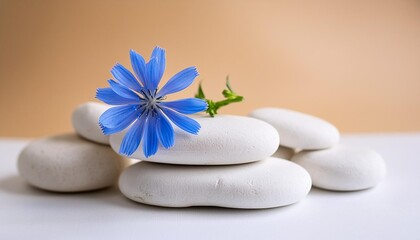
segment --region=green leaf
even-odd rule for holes
[[[200,81],[199,86],[197,94],[195,94],[195,97],[201,99],[205,99],[205,95],[202,89],[202,86]]]
[[[229,91],[233,92],[232,88],[230,86],[229,74],[226,78],[226,86]]]

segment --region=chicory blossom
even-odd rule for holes
[[[161,88],[158,87],[166,67],[166,62],[165,49],[155,46],[150,59],[147,63],[144,58],[133,50],[130,51],[131,63],[135,76],[126,68],[118,63],[112,68],[111,72],[116,81],[109,79],[110,88],[98,88],[96,94],[96,98],[108,104],[117,106],[110,108],[101,115],[99,119],[99,125],[105,135],[110,135],[124,130],[129,127],[129,129],[125,135],[120,146],[119,152],[124,155],[130,156],[136,151],[141,143],[143,144],[143,151],[145,156],[149,157],[153,155],[157,152],[159,143],[166,148],[170,148],[174,145],[175,137],[174,130],[172,123],[181,129],[192,134],[198,134],[201,126],[197,121],[184,115],[185,114],[191,114],[203,111],[207,109],[207,104],[205,100],[194,98],[189,98],[172,101],[164,101],[167,95],[178,92],[190,86],[198,75],[196,67],[189,67],[176,74]]]

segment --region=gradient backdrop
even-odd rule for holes
[[[420,1],[206,1],[118,1],[102,0],[50,1],[0,0],[0,136],[31,137],[71,131],[70,117],[74,107],[86,101],[94,100],[95,88],[108,86],[106,81],[111,77],[109,70],[117,61],[129,67],[129,49],[134,49],[140,53],[149,56],[154,46],[159,45],[167,49],[167,70],[164,76],[164,81],[180,70],[191,65],[196,65],[201,75],[191,87],[171,98],[193,96],[201,79],[207,96],[220,99],[226,75],[229,73],[234,90],[246,97],[245,102],[227,107],[220,112],[245,115],[256,107],[273,106],[289,108],[313,114],[331,121],[343,132],[420,131]]]

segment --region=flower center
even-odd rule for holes
[[[166,99],[166,96],[157,97],[157,93],[158,89],[155,89],[154,91],[142,89],[139,95],[140,97],[143,101],[139,106],[139,108],[143,108],[144,109],[142,113],[143,114],[148,114],[146,115],[152,114],[152,116],[156,116],[157,112],[157,111],[160,107],[159,108],[159,103],[163,101],[162,100]]]

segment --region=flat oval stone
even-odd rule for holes
[[[45,190],[61,192],[76,192],[94,190],[111,186],[118,180],[119,174],[126,164],[126,160],[121,157],[117,154],[108,146],[84,140],[74,134],[64,134],[35,140],[23,149],[18,158],[18,170],[21,176],[30,184],[34,186]]]
[[[175,134],[175,143],[172,148],[166,149],[160,145],[157,153],[147,159],[143,153],[142,143],[139,147],[130,157],[147,161],[174,164],[199,165],[223,165],[244,163],[262,160],[270,156],[277,150],[279,143],[279,137],[276,130],[270,125],[257,119],[241,116],[223,115],[219,115],[213,118],[201,115],[192,116],[201,124],[201,129],[198,135],[189,134],[174,126]],[[113,149],[118,152],[126,131],[110,136],[110,142]]]
[[[376,185],[383,180],[386,174],[386,166],[382,157],[377,153],[372,150],[366,148],[354,147],[343,145],[338,145],[329,149],[313,151],[303,151],[296,154],[291,160],[307,170],[311,176],[314,186],[325,189],[339,191],[349,191],[360,190],[370,188]]]
[[[292,158],[295,153],[295,150],[290,148],[279,146],[278,150],[271,156],[274,157],[289,160]]]
[[[261,108],[252,112],[250,116],[267,122],[276,128],[281,138],[281,145],[290,148],[311,150],[328,148],[333,146],[339,142],[339,133],[336,127],[324,120],[307,114],[286,109],[276,108]]]
[[[307,195],[311,187],[311,180],[309,175],[304,169],[290,161],[272,158],[268,158],[262,161],[238,165],[216,166],[199,166],[173,165],[152,163],[143,161],[127,168],[121,175],[119,181],[119,188],[126,197],[134,201],[146,204],[169,207],[214,206],[233,208],[253,209],[278,207],[292,204],[301,200]]]
[[[77,134],[84,138],[95,142],[109,145],[109,136],[103,134],[98,124],[99,119],[100,115],[112,106],[104,104],[93,102],[88,102],[78,106],[74,111],[72,115],[72,124]]]

